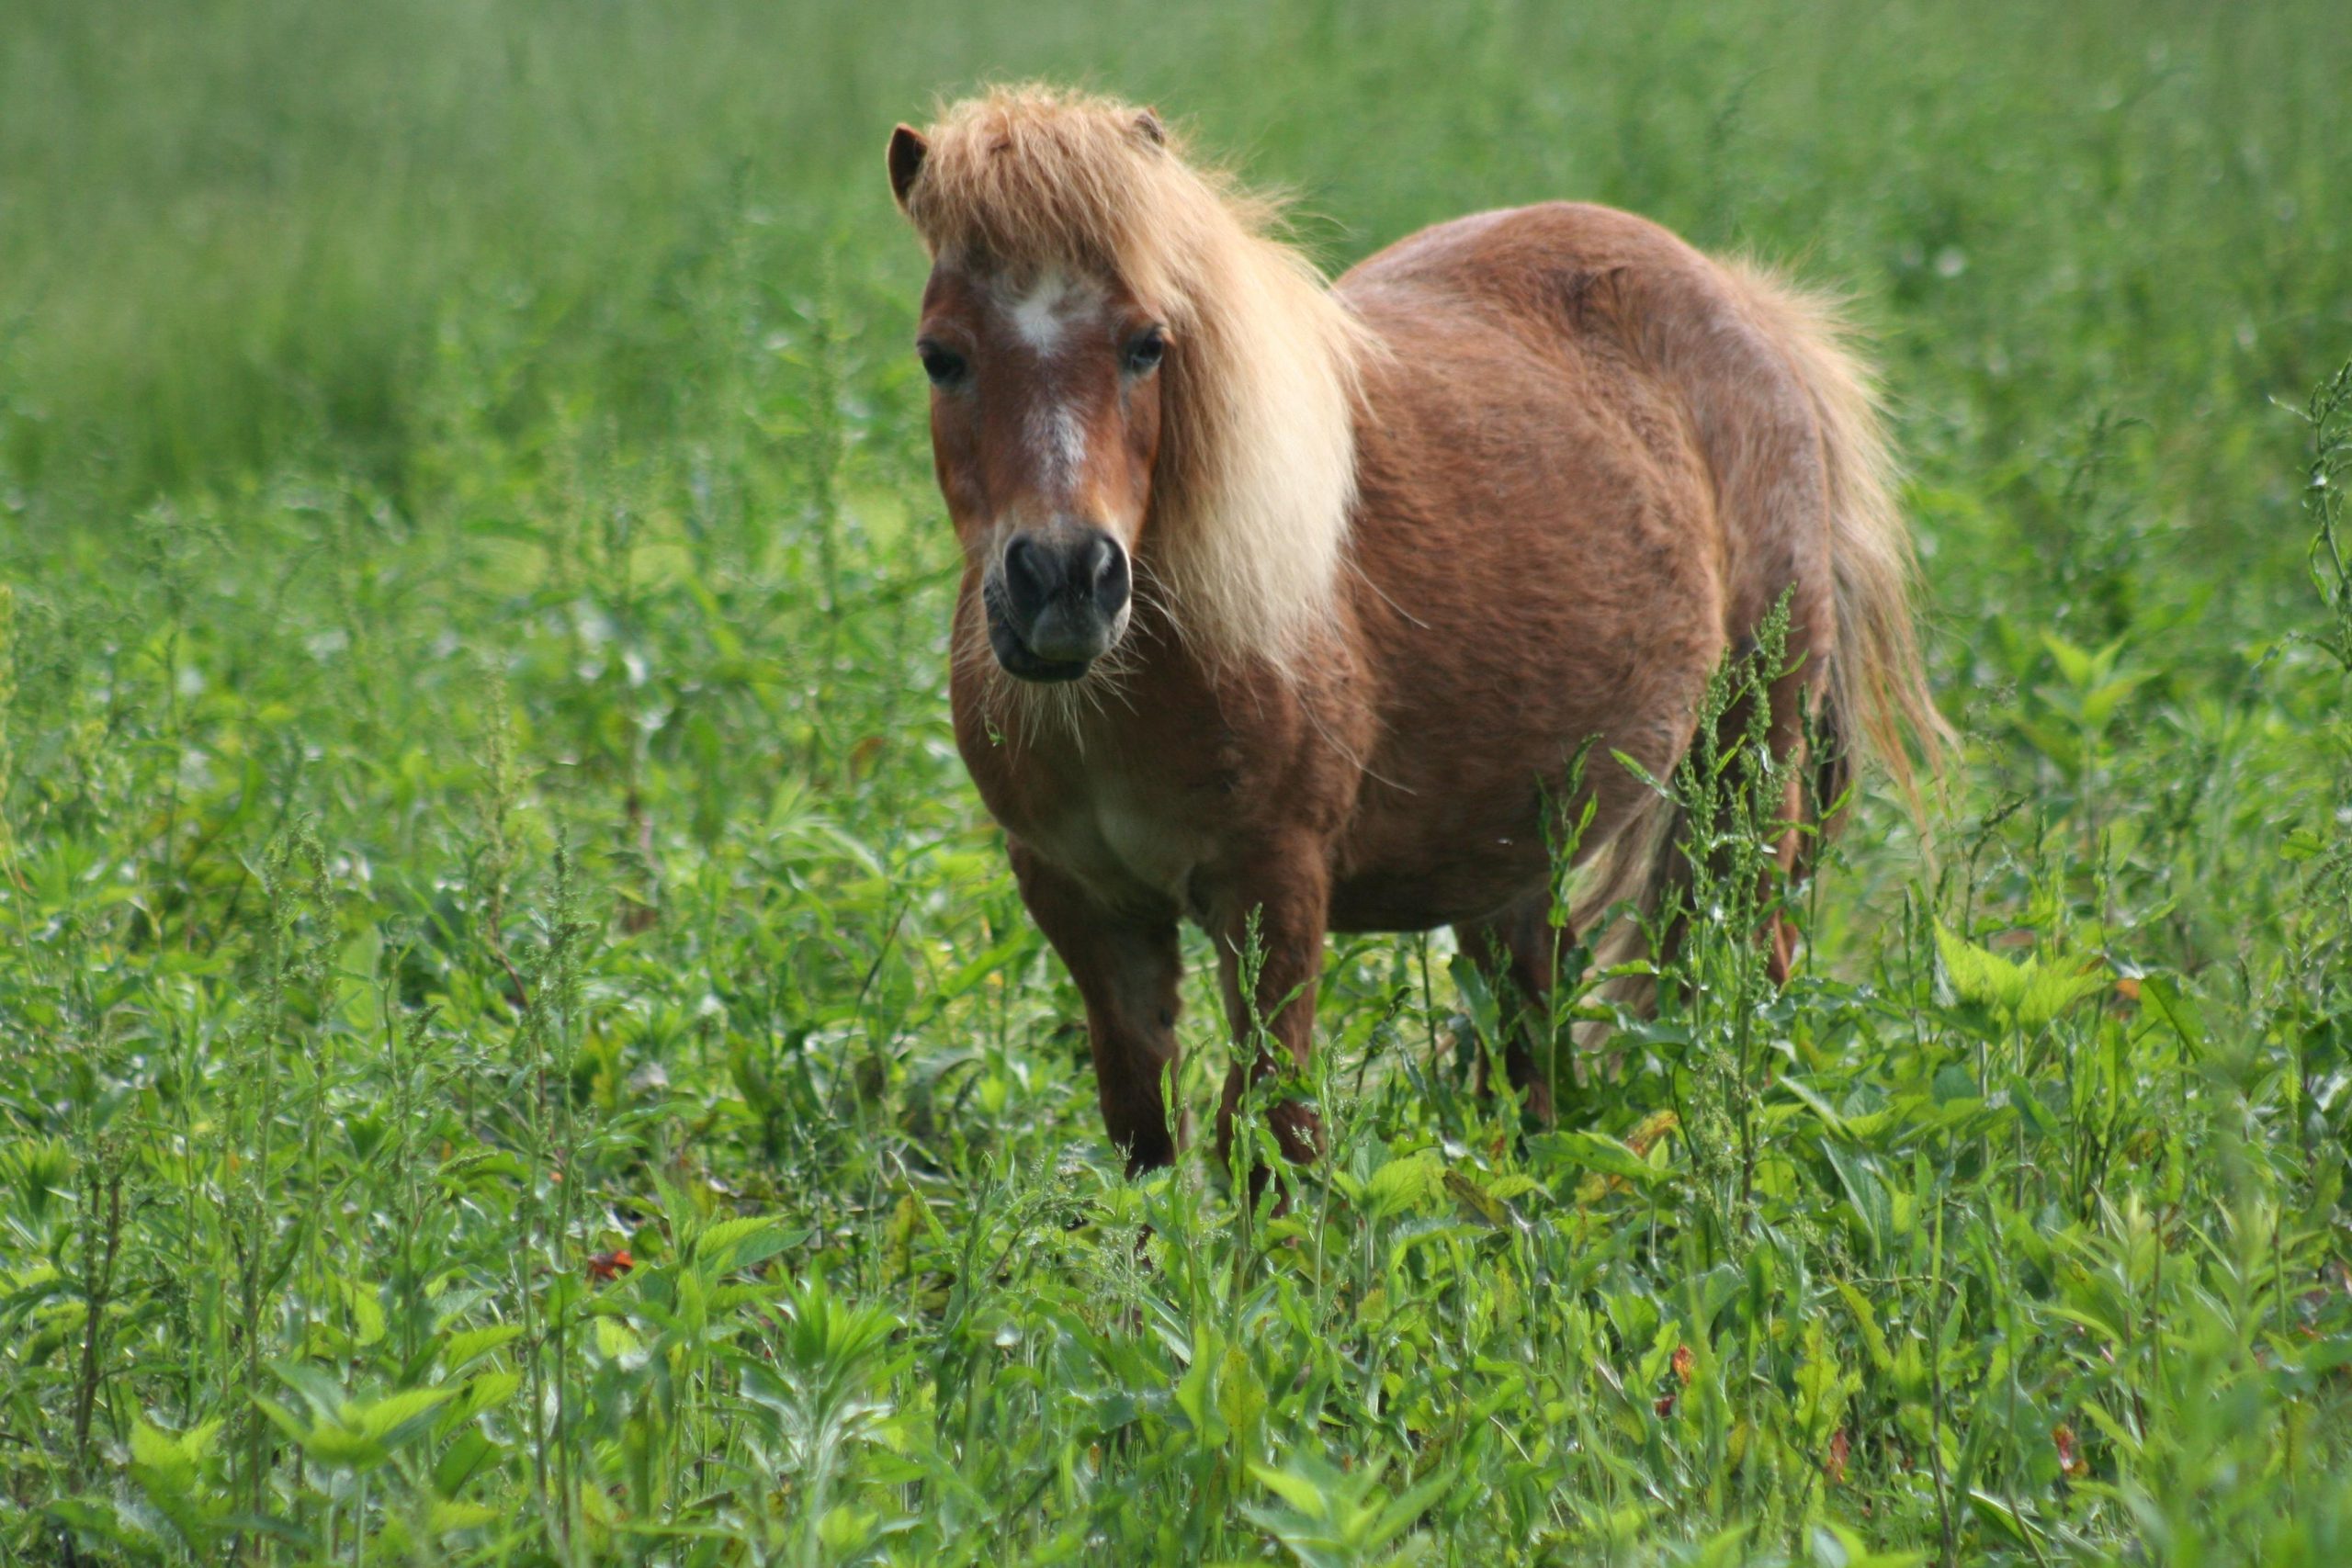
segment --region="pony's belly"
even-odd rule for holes
[[[1442,852],[1415,855],[1355,869],[1335,881],[1330,901],[1329,927],[1338,931],[1417,931],[1483,919],[1522,902],[1544,887],[1550,861],[1540,832],[1490,834],[1487,842],[1455,840]]]

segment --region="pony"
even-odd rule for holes
[[[1834,800],[1857,761],[1875,755],[1906,785],[1947,734],[1926,686],[1912,620],[1913,561],[1871,378],[1830,303],[1749,264],[1709,257],[1649,220],[1598,206],[1554,202],[1456,219],[1402,239],[1328,283],[1280,231],[1281,206],[1202,160],[1152,111],[1101,96],[1031,85],[989,90],[888,140],[890,188],[931,256],[915,348],[929,380],[934,471],[964,558],[950,639],[954,735],[1032,914],[1083,997],[1103,1122],[1134,1172],[1170,1163],[1191,1129],[1163,1100],[1179,1050],[1180,919],[1210,933],[1237,1050],[1216,1122],[1221,1150],[1250,1079],[1306,1066],[1326,932],[1455,930],[1464,950],[1531,998],[1555,984],[1550,815],[1568,790],[1588,805],[1572,927],[1590,937],[1614,910],[1654,908],[1686,864],[1687,832],[1657,788],[1691,748],[1709,680],[1784,604],[1789,669],[1768,690],[1772,748],[1815,769]],[[1288,1161],[1320,1153],[1314,1108],[1289,1097],[1267,1113]],[[1504,1064],[1531,1113],[1549,1120],[1552,1085],[1522,1039]],[[1793,867],[1801,828],[1794,788],[1775,853]],[[1792,933],[1776,924],[1771,970],[1784,983]]]

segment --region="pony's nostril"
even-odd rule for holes
[[[1056,587],[1047,553],[1026,536],[1016,536],[1007,543],[1004,553],[1004,576],[1009,593],[1014,607],[1024,615],[1033,614],[1052,596]]]
[[[1085,536],[1079,547],[1073,576],[1080,582],[1090,587],[1099,584],[1114,561],[1117,552],[1107,536],[1099,532]]]
[[[1089,579],[1095,602],[1104,614],[1115,615],[1125,605],[1130,593],[1130,569],[1126,551],[1106,536],[1098,536],[1094,543]]]

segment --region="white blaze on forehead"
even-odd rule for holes
[[[1016,335],[1040,356],[1054,354],[1074,321],[1101,305],[1102,291],[1087,280],[1074,279],[1057,269],[1048,268],[1037,275],[1026,290],[1010,298],[1008,310]]]
[[[1028,422],[1028,439],[1042,461],[1047,481],[1066,486],[1075,482],[1084,465],[1086,429],[1078,410],[1068,403],[1046,402],[1032,410]]]

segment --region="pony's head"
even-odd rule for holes
[[[1353,485],[1351,404],[1361,330],[1299,257],[1264,234],[1274,209],[1188,164],[1154,113],[1109,101],[1031,88],[1005,89],[955,106],[927,132],[898,127],[887,160],[894,193],[933,255],[915,345],[932,383],[932,428],[937,478],[978,587],[994,661],[1022,681],[1063,682],[1082,678],[1125,636],[1137,592],[1149,594],[1181,635],[1213,660],[1252,654],[1287,664],[1328,615]]]

